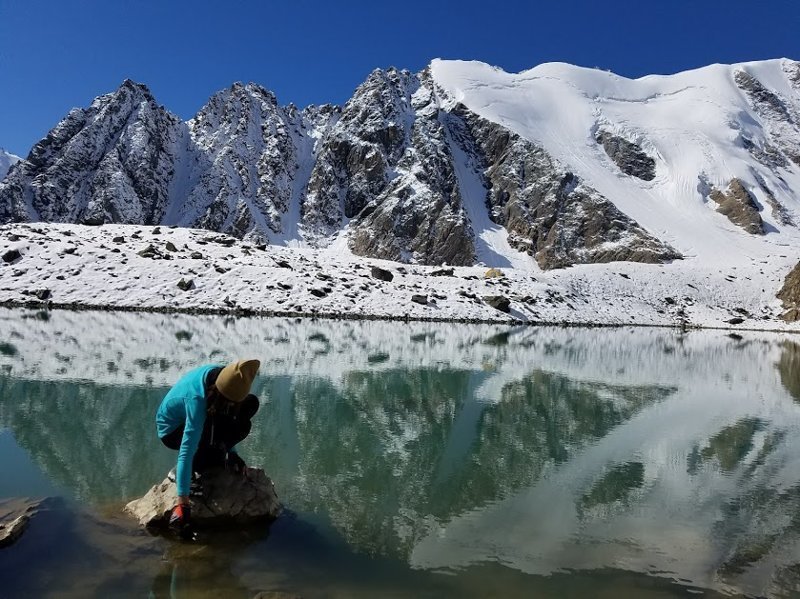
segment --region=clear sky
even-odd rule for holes
[[[74,106],[86,106],[98,95],[112,91],[127,77],[148,85],[159,102],[184,119],[190,118],[212,94],[236,81],[254,81],[275,92],[281,104],[343,103],[374,68],[393,66],[419,71],[435,57],[480,60],[510,71],[520,71],[548,61],[562,61],[589,67],[598,66],[628,77],[675,72],[716,62],[726,63],[782,57],[800,59],[800,0],[480,0],[441,1],[433,0],[371,1],[263,0],[0,0],[0,146],[22,156]]]

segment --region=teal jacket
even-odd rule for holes
[[[188,496],[191,482],[192,463],[200,441],[206,418],[205,378],[209,372],[219,366],[211,364],[193,369],[180,378],[163,399],[156,414],[157,434],[160,439],[184,425],[184,430],[178,454],[176,473],[177,492],[179,496]]]

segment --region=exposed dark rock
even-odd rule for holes
[[[321,298],[326,296],[327,294],[325,290],[318,288],[313,288],[308,292],[312,295],[316,297],[320,297]]]
[[[34,294],[39,300],[44,301],[49,300],[52,295],[51,290],[44,288],[42,289],[34,290]]]
[[[788,102],[772,91],[766,88],[763,83],[752,75],[743,70],[738,70],[733,77],[737,85],[745,94],[754,110],[764,121],[765,127],[776,147],[767,144],[764,148],[760,148],[751,142],[748,150],[761,162],[773,167],[787,166],[786,161],[781,152],[793,162],[800,167],[800,144],[797,143],[796,130],[798,124],[793,115]],[[748,140],[744,142],[747,148]],[[790,82],[793,83],[790,75]]]
[[[193,279],[187,279],[181,278],[177,284],[177,285],[181,290],[186,291],[190,290],[194,288],[194,284]]]
[[[474,263],[475,255],[472,232],[463,205],[450,144],[448,131],[433,91],[433,83],[428,72],[424,71],[419,78],[419,87],[404,109],[413,112],[413,121],[407,118],[400,122],[413,123],[403,137],[403,151],[394,168],[396,176],[382,188],[362,210],[350,236],[350,248],[355,254],[397,261],[436,264],[470,265]]]
[[[423,305],[427,305],[428,303],[428,299],[427,295],[421,294],[413,294],[411,298],[411,301],[415,303]]]
[[[293,270],[292,266],[286,261],[284,260],[276,260],[275,263],[278,267],[284,268],[288,269]]]
[[[740,317],[735,317],[725,321],[728,324],[735,325],[740,324],[744,322],[744,318]]]
[[[452,135],[469,155],[483,156],[483,175],[488,192],[487,201],[491,219],[509,230],[509,242],[515,249],[532,255],[543,269],[561,268],[575,264],[620,261],[658,263],[681,258],[678,252],[649,234],[594,189],[582,183],[578,177],[556,163],[544,149],[501,126],[477,116],[462,105],[457,105],[448,123]]]
[[[192,522],[199,527],[207,527],[232,522],[243,524],[251,521],[277,518],[281,510],[281,505],[275,492],[271,479],[260,469],[248,468],[245,476],[234,474],[222,469],[210,471],[202,475],[199,482],[203,492],[198,496],[191,496]],[[142,526],[153,528],[163,528],[167,526],[170,513],[177,502],[177,492],[175,484],[166,478],[162,483],[155,485],[142,498],[132,501],[125,506],[124,511],[136,518]]]
[[[754,172],[754,175],[760,187],[766,198],[767,202],[771,208],[772,214],[776,221],[783,225],[790,226],[794,226],[794,222],[787,208],[778,201],[765,181],[759,174]]]
[[[167,241],[165,245],[165,247],[168,251],[173,252],[177,252],[178,250],[176,246],[171,241]]]
[[[138,255],[145,258],[151,258],[160,257],[160,253],[154,246],[150,244],[143,249],[138,252]]]
[[[17,249],[12,249],[5,252],[2,256],[3,261],[6,263],[13,263],[21,258],[21,254]]]
[[[733,223],[742,228],[748,233],[761,235],[765,233],[763,222],[760,216],[757,203],[752,195],[738,178],[734,178],[730,183],[725,193],[713,188],[708,197],[718,205],[717,211],[725,216]]]
[[[734,79],[738,87],[744,91],[748,97],[753,103],[758,111],[763,112],[771,113],[779,119],[788,121],[792,120],[786,105],[776,94],[766,89],[760,81],[745,71],[739,70],[734,74]]]
[[[388,182],[388,171],[396,165],[402,154],[407,135],[403,124],[409,111],[411,98],[417,86],[414,76],[406,71],[375,69],[341,110],[341,114],[322,143],[308,183],[308,190],[302,210],[303,224],[318,235],[327,236],[338,230],[344,217],[352,218],[359,214],[367,204],[383,191]]]
[[[190,256],[192,259],[203,259],[204,257],[202,253],[197,251],[195,251],[191,253]]]
[[[393,280],[394,276],[390,271],[381,268],[374,265],[371,269],[371,273],[372,277],[381,280],[389,282]]]
[[[454,276],[454,268],[444,268],[442,269],[438,269],[430,272],[430,276],[447,276],[451,277]]]
[[[646,181],[652,181],[655,177],[655,160],[646,154],[639,145],[604,130],[598,130],[595,137],[596,142],[601,144],[607,154],[625,174],[637,177]]]
[[[786,322],[795,322],[800,320],[800,262],[787,274],[782,287],[777,294],[777,298],[781,300],[786,311],[782,317]]]
[[[506,313],[510,313],[510,301],[507,297],[500,295],[495,295],[491,296],[484,296],[483,299],[486,304],[498,310]]]
[[[125,241],[125,240],[124,236],[116,236],[111,240],[115,243],[124,243]]]

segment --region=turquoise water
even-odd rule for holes
[[[656,329],[545,329],[452,325],[313,321],[100,313],[40,313],[0,310],[0,511],[3,498],[49,497],[20,542],[0,551],[2,596],[252,596],[267,590],[278,596],[329,597],[663,597],[732,595],[789,596],[800,592],[800,348],[795,338],[753,333],[732,337],[717,331],[680,332]],[[147,535],[120,513],[121,506],[163,478],[175,458],[155,437],[154,411],[171,382],[196,363],[258,356],[264,364],[254,389],[264,402],[240,454],[269,472],[287,511],[270,527],[214,533],[193,546]]]

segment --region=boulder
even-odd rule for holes
[[[385,281],[389,282],[393,280],[393,274],[389,271],[376,266],[371,267],[371,274],[374,278]]]
[[[29,525],[31,517],[35,515],[43,502],[39,500],[18,499],[14,498],[0,502],[0,548],[6,547],[16,542],[23,534]]]
[[[204,473],[199,480],[200,492],[190,495],[192,522],[196,527],[207,527],[219,524],[232,522],[242,524],[258,520],[270,520],[276,518],[281,510],[281,505],[276,494],[273,483],[263,470],[256,468],[247,468],[245,476],[235,474],[223,469],[215,469]],[[175,483],[168,478],[150,489],[144,496],[125,505],[124,511],[138,520],[141,525],[150,528],[162,528],[167,526],[171,510],[177,504],[177,491]]]
[[[485,303],[494,308],[498,310],[506,313],[510,313],[510,301],[507,297],[500,295],[496,295],[494,296],[484,296],[483,299]]]
[[[12,249],[5,252],[2,256],[3,261],[7,263],[12,263],[16,261],[21,258],[21,254],[17,249]]]

